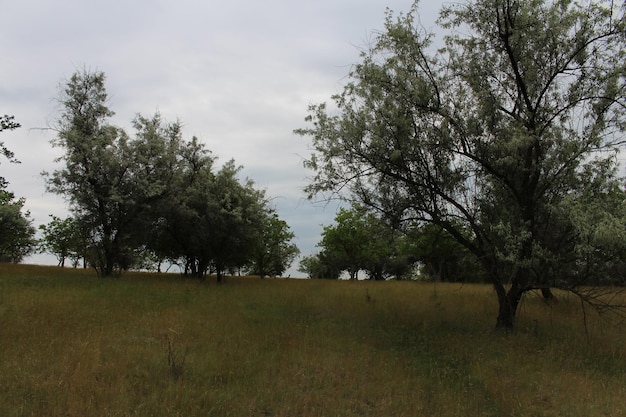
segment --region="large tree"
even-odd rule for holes
[[[312,138],[314,152],[305,165],[317,172],[307,189],[311,197],[322,192],[342,192],[343,197],[380,210],[395,219],[432,223],[449,233],[478,259],[495,289],[499,303],[497,326],[512,329],[519,301],[527,291],[554,286],[575,292],[591,302],[600,301],[582,293],[598,262],[593,239],[587,239],[596,227],[588,210],[605,210],[604,204],[616,204],[610,193],[624,187],[616,174],[616,151],[623,145],[626,108],[625,74],[626,42],[624,4],[599,0],[582,4],[565,0],[477,0],[443,7],[438,24],[449,33],[439,50],[432,45],[433,36],[416,23],[417,2],[408,14],[388,14],[384,31],[375,35],[372,46],[362,54],[362,62],[355,66],[343,92],[333,97],[336,107],[331,109],[324,104],[312,106],[307,119],[313,126],[297,131]],[[592,196],[604,205],[587,208],[576,200]],[[624,218],[615,220],[623,228]]]
[[[75,218],[88,233],[89,245],[86,255],[90,263],[104,277],[132,266],[137,248],[143,244],[152,207],[161,200],[167,198],[177,151],[181,140],[180,125],[176,123],[169,125],[163,124],[157,114],[151,119],[138,116],[134,123],[137,131],[136,138],[132,141],[124,130],[111,124],[108,119],[114,114],[107,106],[107,97],[104,72],[92,73],[86,70],[75,73],[66,84],[60,98],[63,109],[58,125],[58,134],[53,144],[64,149],[64,154],[58,159],[66,165],[47,177],[48,190],[67,197]]]

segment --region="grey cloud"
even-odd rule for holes
[[[8,0],[3,3],[3,23],[0,27],[0,41],[3,45],[3,59],[0,63],[0,113],[14,114],[23,127],[0,138],[23,162],[16,167],[2,161],[0,168],[10,182],[10,189],[26,199],[36,224],[45,223],[51,213],[62,215],[63,200],[46,193],[39,171],[54,169],[54,158],[59,152],[49,146],[55,132],[28,129],[49,126],[58,115],[55,101],[60,83],[82,66],[106,72],[111,107],[116,113],[112,122],[129,129],[136,112],[149,115],[158,110],[166,120],[182,120],[186,139],[197,135],[223,162],[232,158],[244,167],[244,173],[273,196],[280,214],[291,225],[304,256],[315,251],[322,225],[332,223],[336,206],[317,207],[306,200],[302,190],[310,173],[302,167],[302,158],[309,155],[307,140],[294,135],[292,130],[303,126],[308,104],[330,100],[331,95],[340,91],[351,65],[359,61],[359,48],[366,45],[372,31],[382,29],[386,6],[398,11],[407,11],[413,0],[320,0],[315,2],[236,0],[225,2],[191,0],[140,2],[124,0]],[[423,2],[423,21],[432,20],[439,5],[429,5]]]

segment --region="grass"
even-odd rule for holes
[[[0,416],[473,416],[626,416],[626,331],[589,314],[585,333],[579,303],[563,294],[557,294],[558,302],[549,307],[538,297],[528,297],[522,306],[516,331],[509,334],[494,331],[496,304],[492,289],[482,285],[432,284],[401,282],[352,282],[231,278],[223,285],[186,280],[174,275],[127,274],[121,279],[101,280],[89,271],[44,267],[0,264]]]

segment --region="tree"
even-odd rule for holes
[[[331,256],[340,269],[347,271],[351,279],[358,279],[358,274],[359,270],[364,269],[368,261],[368,255],[370,243],[372,239],[367,229],[367,224],[363,213],[355,209],[351,210],[340,208],[335,217],[336,224],[324,227],[322,233],[322,239],[319,245],[327,256]]]
[[[51,221],[46,225],[40,225],[39,228],[42,232],[41,249],[55,255],[58,260],[58,266],[64,267],[66,259],[72,260],[73,266],[76,267],[80,259],[85,257],[87,244],[83,231],[79,223],[73,217],[68,217],[64,219],[51,215]]]
[[[307,274],[308,277],[314,279],[339,279],[342,271],[337,266],[333,264],[333,261],[328,258],[326,253],[320,253],[303,257],[300,261],[298,271]]]
[[[418,228],[409,230],[407,242],[413,257],[423,265],[422,272],[430,279],[447,282],[479,282],[484,281],[484,277],[480,270],[480,266],[464,246],[460,245],[446,230],[432,223],[428,223]]]
[[[433,36],[416,24],[417,2],[408,14],[395,17],[388,11],[384,32],[377,34],[371,47],[362,54],[362,62],[355,66],[342,93],[333,97],[337,110],[328,110],[325,104],[311,106],[307,119],[313,126],[296,131],[312,138],[314,152],[304,164],[317,173],[307,188],[310,197],[323,192],[343,192],[342,197],[374,208],[394,218],[421,223],[431,223],[443,229],[475,256],[495,290],[499,305],[496,327],[512,328],[520,300],[527,291],[556,287],[582,294],[593,265],[599,264],[592,250],[581,251],[584,228],[598,228],[585,220],[592,217],[583,205],[571,202],[585,195],[606,196],[606,189],[623,189],[621,179],[617,178],[615,153],[622,147],[626,112],[624,59],[626,52],[624,7],[605,1],[580,4],[569,1],[529,0],[477,0],[442,8],[439,25],[449,33],[442,48],[436,52],[432,46]],[[587,213],[572,219],[573,206]],[[585,296],[583,300],[594,303],[599,299]]]
[[[15,199],[13,194],[0,188],[0,262],[12,262],[17,263],[21,262],[23,258],[34,252],[37,245],[35,237],[35,229],[32,225],[32,220],[28,211],[23,213],[24,199]]]
[[[349,209],[340,208],[335,217],[335,224],[323,227],[322,239],[318,245],[322,250],[317,257],[320,262],[325,265],[325,269],[329,271],[336,269],[340,271],[347,271],[351,279],[358,279],[358,272],[364,270],[370,279],[382,280],[399,272],[399,258],[395,240],[398,234],[391,226],[373,214],[366,211],[361,207],[354,206]]]
[[[151,119],[138,116],[134,123],[137,133],[135,140],[131,140],[124,130],[109,124],[108,119],[114,114],[106,105],[105,73],[82,71],[74,74],[67,83],[60,99],[64,109],[58,124],[58,135],[53,144],[64,149],[64,155],[58,159],[65,163],[65,167],[47,176],[47,187],[49,191],[66,196],[76,219],[88,233],[89,246],[85,255],[101,276],[108,276],[132,266],[137,249],[144,243],[153,207],[168,196],[175,158],[181,139],[179,123],[164,125],[158,114]]]
[[[234,160],[229,160],[216,174],[215,179],[211,187],[213,214],[210,218],[210,239],[209,243],[212,253],[212,264],[217,276],[217,281],[221,283],[225,271],[229,269],[237,269],[246,265],[251,258],[255,247],[256,237],[261,233],[266,202],[264,191],[255,189],[253,181],[247,178],[243,184],[236,178],[242,167],[235,165]]]
[[[4,262],[8,261],[18,263],[25,257],[33,252],[36,246],[35,234],[35,230],[32,226],[32,220],[28,211],[22,212],[26,200],[20,198],[16,200],[14,194],[5,190],[8,184],[5,178],[0,176],[0,261]],[[20,127],[20,124],[14,121],[14,116],[5,115],[0,117],[0,132],[7,130],[13,130]],[[0,153],[12,163],[19,163],[12,152],[0,140]]]
[[[151,227],[154,233],[149,247],[157,253],[170,259],[182,259],[185,265],[185,272],[195,277],[202,278],[212,269],[217,275],[217,280],[221,282],[226,270],[241,267],[249,263],[264,221],[265,205],[264,192],[255,189],[252,181],[247,180],[242,184],[237,177],[241,169],[232,160],[227,162],[216,172],[214,171],[215,157],[194,137],[191,142],[182,146],[179,153],[180,163],[174,183],[177,191],[160,205],[159,214]]]
[[[365,208],[357,208],[362,214],[368,239],[365,257],[365,262],[363,267],[369,279],[380,280],[384,280],[390,277],[398,279],[402,279],[412,267],[412,263],[411,259],[403,254],[401,245],[403,232],[398,226],[375,214],[363,211]]]
[[[299,249],[291,241],[295,236],[285,221],[280,219],[278,215],[275,211],[271,210],[263,217],[261,228],[254,247],[248,271],[251,275],[268,276],[281,276],[289,267],[299,253]]]

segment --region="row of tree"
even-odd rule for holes
[[[418,223],[406,222],[394,225],[383,217],[377,216],[363,207],[354,206],[349,209],[341,208],[335,218],[334,224],[324,226],[321,240],[317,245],[321,251],[301,258],[299,271],[314,279],[338,279],[345,273],[349,279],[359,279],[359,272],[364,272],[368,280],[424,280],[446,282],[484,283],[489,282],[489,278],[476,258],[446,230],[433,223]],[[603,256],[607,263],[602,276],[591,277],[585,280],[585,285],[605,285],[626,286],[626,255],[623,244],[623,230],[619,230],[619,224],[613,223],[618,228],[607,233],[606,229],[595,231],[603,234],[592,237],[592,243],[598,256]],[[614,190],[615,204],[619,206],[626,201],[626,192]],[[626,222],[626,211],[620,220]],[[471,239],[470,233],[465,231],[467,239]]]
[[[244,269],[249,274],[274,276],[283,274],[300,251],[291,241],[295,235],[270,205],[263,190],[256,189],[252,181],[239,179],[241,169],[232,159],[218,168],[215,157],[195,137],[189,141],[183,140],[180,123],[165,123],[158,114],[150,118],[138,115],[133,122],[136,134],[132,139],[125,130],[109,123],[113,112],[108,108],[104,73],[85,71],[76,72],[67,82],[60,98],[63,108],[52,145],[62,148],[63,153],[59,160],[63,167],[51,173],[44,173],[48,191],[62,195],[69,203],[72,216],[66,219],[54,217],[48,225],[42,225],[42,248],[57,255],[62,266],[68,258],[76,266],[80,261],[95,268],[101,276],[109,276],[131,268],[146,268],[166,262],[180,264],[187,274],[201,278],[211,271],[221,281],[225,272]],[[24,201],[19,200],[14,205],[17,210]]]
[[[445,282],[486,282],[486,276],[476,259],[444,229],[431,223],[421,224],[404,223],[394,224],[362,207],[353,206],[349,209],[341,208],[335,218],[335,223],[324,227],[321,240],[317,246],[321,249],[318,253],[303,257],[300,262],[300,272],[306,273],[310,278],[337,279],[345,272],[352,279],[359,279],[358,273],[363,271],[368,279],[377,280],[395,279],[400,280],[412,280],[421,279]]]

